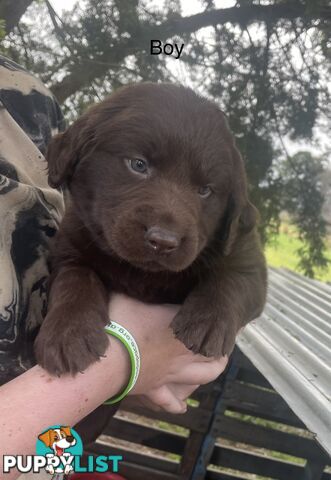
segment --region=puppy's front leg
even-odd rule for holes
[[[245,270],[238,268],[226,268],[221,275],[212,274],[203,282],[196,287],[187,298],[171,325],[176,336],[180,340],[195,353],[211,356],[219,357],[225,354],[229,355],[233,350],[236,336],[240,328],[261,314],[264,306],[266,293],[266,269],[262,260],[261,264]]]
[[[108,338],[103,326],[108,322],[108,295],[102,282],[92,270],[87,267],[72,265],[66,265],[60,267],[52,280],[50,291],[48,312],[42,324],[35,342],[35,353],[38,363],[52,374],[61,374],[67,372],[74,374],[85,369],[93,362],[99,359],[104,353],[108,345]]]

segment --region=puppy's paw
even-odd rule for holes
[[[220,357],[226,355],[230,355],[234,347],[237,330],[234,324],[230,320],[223,317],[217,312],[211,312],[207,310],[203,312],[193,309],[185,308],[185,303],[182,308],[178,313],[172,322],[171,326],[177,339],[184,343],[184,345],[195,353],[198,353],[208,357]]]
[[[54,311],[47,315],[42,325],[34,345],[36,359],[39,364],[51,374],[60,375],[66,373],[70,373],[74,375],[85,370],[89,365],[98,360],[104,354],[109,342],[109,338],[104,329],[108,319],[103,321],[94,314],[94,319],[91,315],[87,321],[86,313],[80,317],[80,321],[76,322],[73,318],[59,317],[60,312]]]

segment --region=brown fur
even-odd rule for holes
[[[53,373],[76,372],[84,369],[103,354],[109,341],[102,327],[108,322],[107,305],[111,291],[123,292],[144,301],[162,303],[181,303],[182,307],[172,323],[173,332],[189,349],[210,356],[228,354],[232,351],[238,330],[262,312],[266,293],[266,269],[256,230],[257,212],[248,199],[244,166],[224,116],[217,106],[183,87],[166,84],[145,83],[120,89],[108,99],[90,109],[64,133],[54,138],[47,152],[50,186],[57,187],[66,182],[70,192],[70,204],[55,239],[52,255],[53,272],[50,292],[48,313],[41,327],[35,346],[36,356],[40,364]],[[150,167],[146,175],[132,171],[126,161],[137,157],[146,159]],[[156,228],[158,249],[163,241],[171,243],[171,248],[159,250],[147,240]],[[207,198],[202,198],[198,189],[209,184],[214,192]]]

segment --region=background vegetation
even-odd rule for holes
[[[237,0],[231,8],[218,8],[214,0],[201,0],[201,12],[195,15],[183,16],[181,0],[152,1],[148,0],[82,0],[62,19],[54,9],[51,0],[0,0],[0,24],[1,52],[39,75],[57,96],[70,122],[91,103],[103,98],[120,85],[144,80],[161,81],[179,81],[214,99],[226,113],[246,163],[253,201],[261,212],[261,232],[264,241],[268,241],[267,252],[271,263],[281,264],[285,255],[287,265],[300,269],[309,276],[319,275],[330,280],[329,273],[320,273],[328,267],[326,221],[322,214],[324,195],[328,190],[322,180],[326,169],[330,168],[327,145],[322,147],[331,117],[328,86],[330,72],[330,31],[331,9],[329,0]],[[181,60],[149,55],[150,39],[186,43]],[[278,248],[272,243],[279,232],[281,215],[286,210],[291,225],[280,231]],[[294,156],[288,152],[292,141],[302,147]],[[312,154],[307,145],[317,145],[319,153]]]

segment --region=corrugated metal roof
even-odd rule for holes
[[[295,413],[306,425],[309,430],[316,434],[316,438],[329,454],[331,454],[331,287],[327,285],[304,277],[284,269],[269,269],[269,284],[267,304],[263,316],[247,325],[236,341],[243,352],[284,399]]]

